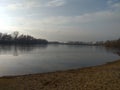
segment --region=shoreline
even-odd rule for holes
[[[0,77],[0,90],[62,90],[60,89],[67,90],[102,90],[120,90],[120,59],[112,62],[107,62],[106,64],[94,66],[87,67],[75,69],[73,69],[62,71],[50,72],[46,73],[30,74],[26,75],[8,76],[4,76]]]
[[[34,75],[47,74],[57,73],[62,72],[62,73],[72,71],[80,70],[89,69],[95,67],[93,68],[98,67],[99,67],[108,65],[116,63],[120,61],[120,60],[114,60],[116,61],[107,62],[99,65],[91,66],[83,67],[71,69],[65,70],[60,70],[47,72],[39,73],[35,73],[31,74],[33,73],[28,74],[24,74],[16,75],[6,75],[0,76],[0,80],[2,78],[9,78],[10,76],[10,78],[14,77],[18,77],[27,76]]]
[[[65,73],[63,72],[73,71],[85,69],[88,69],[98,67],[105,66],[119,62],[120,62],[120,58],[119,60],[116,60],[108,62],[98,65],[92,66],[82,67],[73,69],[63,70],[52,71],[48,72],[39,73],[35,73],[31,74],[33,73],[28,74],[14,75],[6,75],[0,76],[0,80],[1,78],[14,77],[18,77],[27,76],[34,75],[47,74],[57,73],[61,72]]]

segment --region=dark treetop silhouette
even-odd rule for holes
[[[119,48],[120,50],[120,38],[116,40],[108,40],[103,44],[107,47],[111,47],[110,48],[112,47],[115,48]]]
[[[48,44],[48,41],[44,39],[39,39],[32,37],[34,36],[29,35],[19,34],[20,33],[16,31],[11,34],[4,33],[0,33],[0,44]]]

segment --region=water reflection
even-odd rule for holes
[[[44,50],[49,46],[47,45],[0,45],[0,55],[8,55],[9,54],[10,55],[17,56],[21,54],[29,53],[33,52],[37,50]],[[87,46],[73,45],[59,45],[54,44],[52,45],[48,45],[50,46],[50,50],[55,50],[61,48],[61,46],[64,48],[67,48],[68,50],[72,49],[76,49],[75,50],[79,48],[79,49],[82,48],[83,48],[83,49],[87,47],[88,48],[94,48],[91,46]],[[58,50],[60,51],[63,49]]]
[[[48,46],[46,45],[0,45],[0,55],[4,55],[8,54],[6,55],[10,54],[8,55],[18,56],[18,55],[32,52],[35,50],[42,49],[44,49]]]
[[[2,46],[4,45],[0,46],[0,76],[8,75],[12,75],[29,74],[36,73],[51,72],[61,70],[73,69],[75,68],[86,67],[90,66],[99,65],[107,62],[111,62],[120,58],[117,54],[119,54],[119,50],[111,49],[105,49],[104,47],[94,46],[89,46],[71,45],[47,45],[49,46],[43,45],[39,45],[21,46]],[[112,53],[113,51],[114,53],[114,54]]]
[[[17,56],[21,54],[30,53],[36,50],[42,49],[40,50],[45,49],[49,46],[47,45],[0,45],[0,55],[10,55]],[[76,45],[56,45],[52,44],[54,45],[49,45],[52,46],[54,49],[54,47],[57,48],[62,47],[60,46],[73,50],[71,49],[76,50],[77,48],[81,49],[80,48],[85,50],[87,47],[87,53],[89,48],[90,49],[94,51],[104,51],[102,52],[107,51],[108,53],[112,53],[111,52],[120,56],[120,49],[114,49],[116,48],[112,49],[114,48],[108,48],[100,46],[90,46]]]
[[[120,56],[120,49],[116,48],[115,48],[103,47],[105,48],[107,52],[111,52]]]

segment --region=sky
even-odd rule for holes
[[[5,33],[11,33],[15,31],[19,31],[20,33],[29,34],[37,38],[42,38],[46,39],[50,41],[78,41],[92,41],[111,40],[120,38],[120,0],[0,0],[0,32]]]

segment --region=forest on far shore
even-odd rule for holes
[[[116,40],[112,40],[102,41],[98,41],[94,43],[92,42],[88,42],[74,41],[63,43],[64,42],[55,41],[57,42],[52,41],[54,42],[49,42],[45,39],[38,39],[30,35],[27,35],[21,34],[17,31],[16,31],[11,34],[4,33],[0,33],[0,44],[8,44],[6,45],[15,44],[19,44],[17,45],[26,44],[58,44],[73,45],[97,45],[97,46],[101,45],[106,47],[115,48],[120,48],[120,38]]]
[[[20,33],[16,31],[11,34],[4,33],[0,33],[0,44],[48,44],[48,41],[44,39],[38,39],[30,35],[18,34]]]
[[[120,48],[120,39],[116,39],[118,40],[108,40],[103,44],[107,47],[111,47],[116,48]]]

